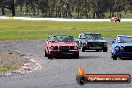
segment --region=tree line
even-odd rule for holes
[[[116,15],[121,16],[121,14],[122,12],[127,13],[128,11],[132,11],[132,0],[0,0],[0,5],[1,13],[2,15],[6,15],[6,13],[5,9],[7,9],[12,12],[12,16],[15,16],[16,14],[16,9],[19,9],[20,12],[18,13],[23,14],[31,13],[35,16],[42,15],[40,16],[47,17],[55,17],[72,18],[104,18],[106,13],[108,13],[110,17],[115,15],[116,12]]]

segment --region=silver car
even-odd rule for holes
[[[74,40],[79,46],[80,49],[81,47],[81,51],[84,52],[86,51],[84,50],[95,50],[99,52],[100,51],[107,52],[108,46],[107,48],[107,44],[108,44],[106,40],[104,40],[104,39],[101,35],[101,34],[93,32],[86,32],[84,33],[80,33],[78,37]]]

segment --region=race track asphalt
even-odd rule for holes
[[[111,58],[111,43],[113,38],[106,38],[109,44],[109,48],[108,52],[83,52],[85,53],[80,52],[80,58],[78,59],[63,58],[50,60],[45,57],[44,56],[43,48],[45,41],[46,40],[34,40],[14,41],[0,41],[0,48],[3,48],[8,50],[17,52],[22,53],[26,56],[29,57],[35,58],[36,61],[41,65],[41,69],[39,69],[36,71],[30,74],[22,75],[17,75],[6,77],[0,77],[0,88],[132,88],[132,83],[128,84],[87,84],[83,86],[78,85],[76,82],[76,75],[78,66],[80,66],[80,65],[85,69],[88,74],[97,74],[95,73],[102,74],[128,74],[132,75],[132,68],[131,70],[132,65],[132,61],[130,60],[119,60],[113,61]]]

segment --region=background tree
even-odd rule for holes
[[[116,16],[121,17],[121,15],[124,11],[124,13],[131,12],[132,10],[132,0],[0,0],[0,7],[2,15],[5,15],[5,11],[8,10],[10,10],[12,14],[12,16],[14,16],[16,15],[16,11],[15,10],[19,11],[19,14],[22,15],[22,13],[29,14],[32,16],[40,16],[38,15],[45,17],[56,17],[73,18],[104,18],[109,15],[109,17]]]

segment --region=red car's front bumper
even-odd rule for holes
[[[78,55],[79,54],[79,50],[72,50],[66,51],[54,50],[49,50],[49,55],[57,57],[63,56],[67,56],[71,55],[75,56],[73,55]]]

